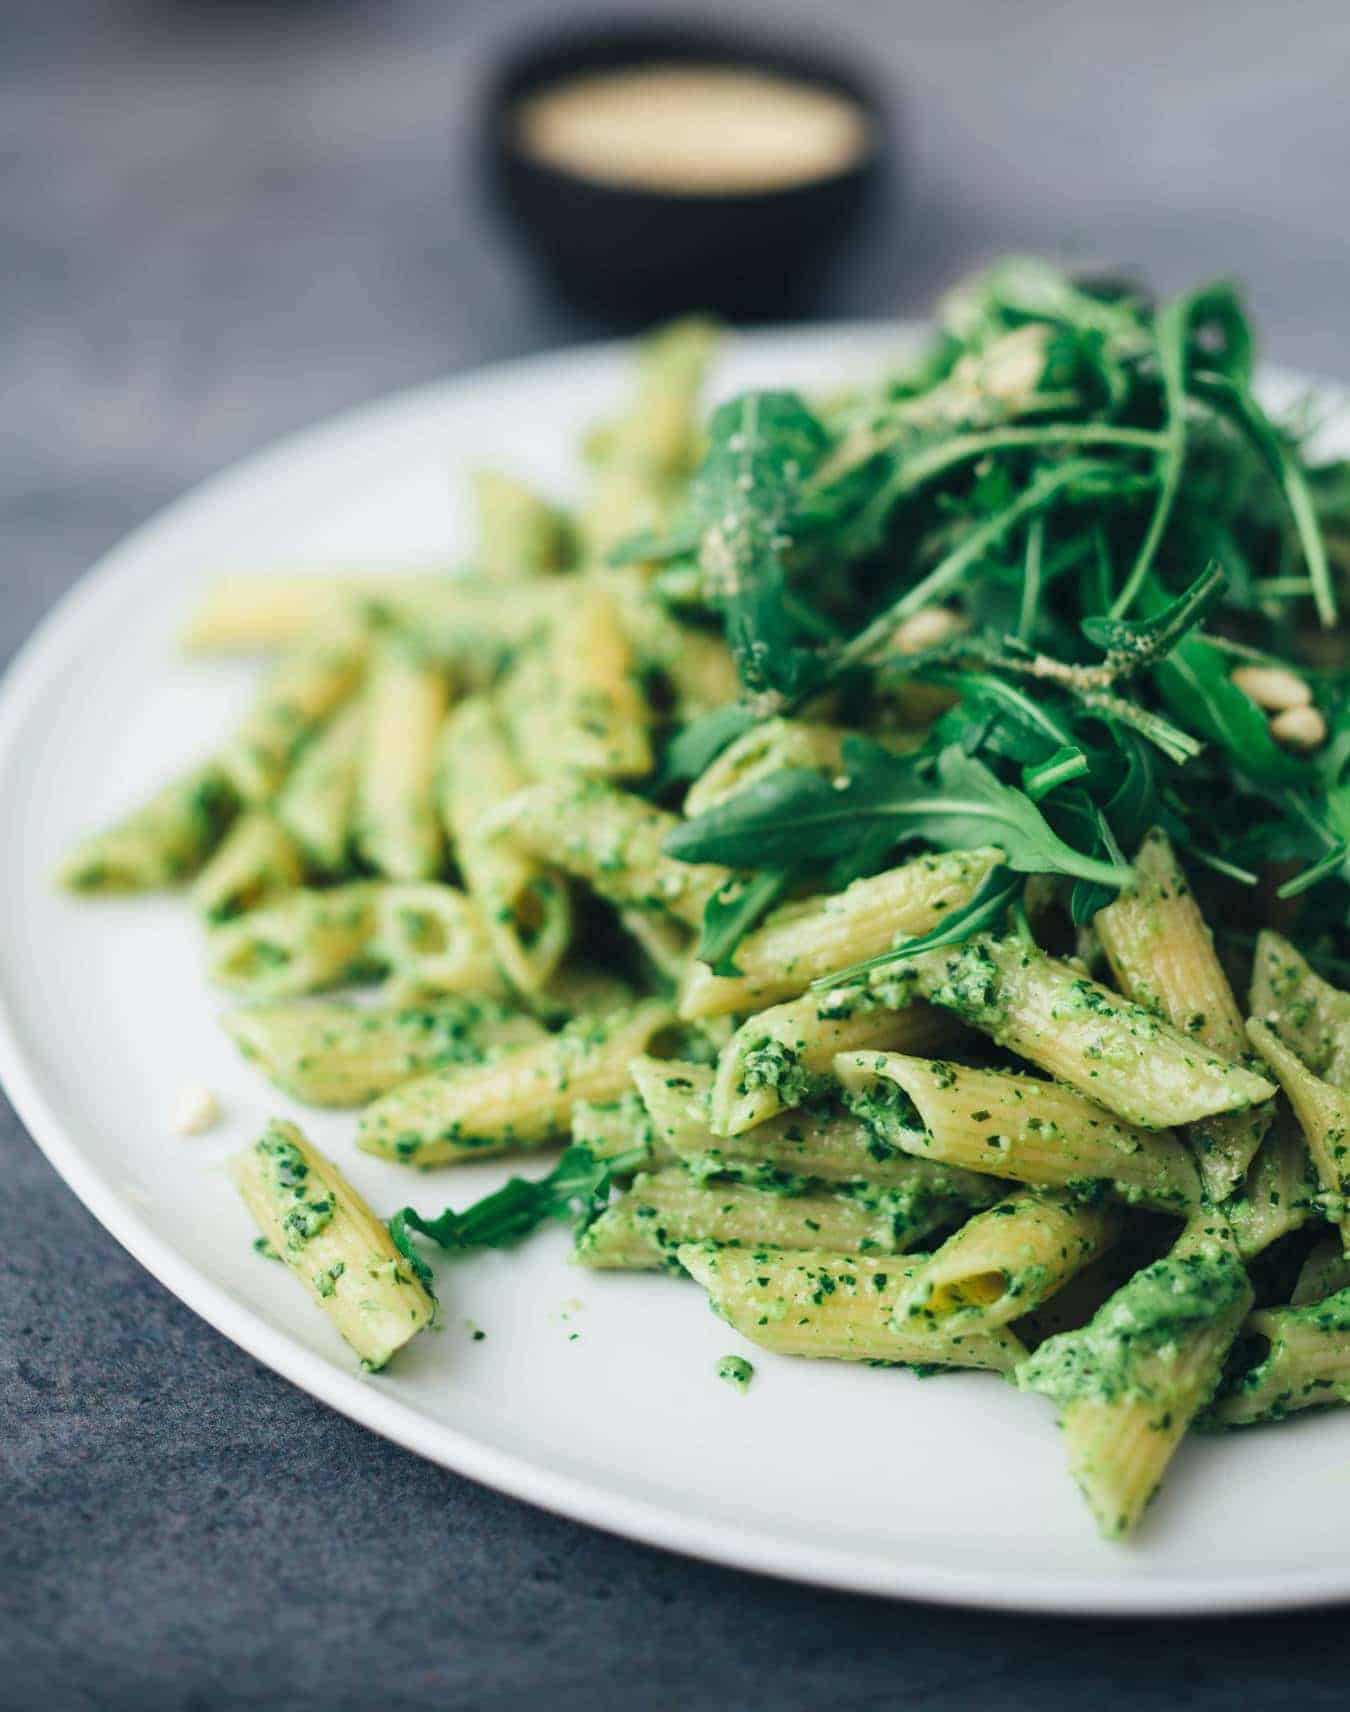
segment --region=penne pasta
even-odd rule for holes
[[[922,1325],[898,1327],[893,1317],[897,1300],[907,1284],[913,1265],[903,1257],[840,1256],[816,1250],[731,1249],[710,1244],[687,1244],[676,1250],[678,1262],[708,1293],[713,1310],[750,1342],[781,1354],[885,1364],[977,1368],[1009,1373],[1025,1352],[1017,1337],[1006,1329],[949,1333]]]
[[[627,1088],[630,1061],[673,1021],[668,1005],[651,1000],[602,1020],[582,1019],[538,1046],[527,1046],[484,1066],[436,1072],[404,1084],[367,1108],[361,1116],[357,1143],[363,1150],[406,1163],[424,1165],[448,1163],[516,1149],[542,1147],[568,1135],[572,1105],[579,1099],[596,1101],[616,1098]]]
[[[980,936],[955,947],[921,953],[910,962],[922,995],[954,1011],[961,1019],[1130,1122],[1148,1128],[1163,1128],[1247,1107],[1272,1097],[1275,1085],[1242,1065],[1216,1054],[1133,1003],[1023,941]]]
[[[308,572],[304,573],[269,572],[224,576],[213,583],[197,606],[180,640],[188,650],[203,652],[272,650],[292,646],[371,602],[399,604],[451,586],[447,566],[400,574]]]
[[[1262,932],[1257,941],[1251,992],[1252,1016],[1269,1027],[1317,1075],[1344,1091],[1350,1091],[1350,995],[1319,977],[1289,942],[1273,932]]]
[[[367,692],[354,821],[355,842],[362,856],[376,871],[396,881],[432,880],[442,869],[445,851],[433,794],[437,738],[448,705],[449,685],[442,671],[419,656],[405,641],[386,639],[376,651]]]
[[[651,1169],[672,1163],[674,1156],[655,1139],[654,1128],[639,1094],[630,1087],[614,1098],[606,1100],[577,1100],[572,1106],[570,1132],[572,1145],[585,1146],[594,1157],[608,1159],[640,1149],[644,1152],[643,1168]]]
[[[1307,1255],[1291,1293],[1290,1306],[1299,1307],[1323,1301],[1326,1297],[1350,1288],[1350,1261],[1338,1236],[1329,1236],[1318,1243]]]
[[[648,774],[655,764],[649,735],[654,714],[636,679],[636,661],[615,600],[598,581],[585,581],[575,591],[572,604],[558,624],[554,645],[559,724],[553,751],[564,766],[592,777],[628,780]]]
[[[1247,1028],[1253,1044],[1279,1081],[1302,1132],[1323,1193],[1322,1202],[1327,1217],[1338,1224],[1344,1244],[1350,1250],[1350,1095],[1313,1073],[1265,1022],[1250,1021]]]
[[[441,817],[453,840],[456,857],[469,894],[479,907],[497,961],[510,983],[521,992],[535,994],[547,985],[565,954],[572,934],[572,909],[565,882],[555,869],[526,854],[485,822],[526,780],[488,697],[480,695],[468,698],[450,714],[440,737],[436,787]]]
[[[913,1272],[895,1308],[898,1327],[917,1321],[935,1329],[965,1327],[984,1329],[1003,1325],[1037,1308],[1075,1275],[1106,1252],[1120,1234],[1120,1214],[1100,1196],[1093,1198],[1065,1190],[1028,1189],[1013,1194],[967,1221]]]
[[[710,1120],[714,1134],[736,1136],[787,1108],[796,1106],[826,1089],[832,1081],[834,1059],[840,1054],[866,1049],[901,1051],[924,1056],[953,1045],[961,1031],[952,1014],[919,1001],[909,1003],[892,987],[884,993],[859,985],[812,993],[756,1013],[742,1024],[720,1055],[711,1099]]]
[[[1254,1364],[1230,1383],[1213,1407],[1209,1417],[1216,1425],[1233,1426],[1278,1420],[1305,1408],[1350,1402],[1350,1288],[1342,1288],[1324,1298],[1301,1305],[1258,1311],[1250,1316],[1243,1329],[1248,1337],[1264,1342],[1265,1352]]]
[[[121,820],[82,838],[58,869],[58,881],[69,890],[88,893],[125,893],[169,887],[193,876],[217,846],[237,810],[237,796],[223,768],[210,761],[183,774]]]
[[[655,1142],[700,1176],[722,1175],[774,1188],[813,1180],[850,1185],[855,1193],[883,1199],[892,1216],[901,1221],[907,1245],[999,1197],[1003,1188],[986,1178],[941,1163],[915,1159],[873,1133],[858,1119],[832,1108],[815,1106],[784,1114],[734,1138],[715,1137],[706,1125],[712,1073],[700,1065],[642,1056],[634,1060],[631,1073],[651,1121]]]
[[[756,1010],[801,995],[812,983],[880,954],[907,938],[932,931],[947,914],[969,901],[989,871],[1002,857],[994,850],[976,850],[921,857],[872,878],[857,881],[840,893],[781,906],[741,942],[734,956],[739,975],[718,976],[705,964],[695,962],[681,992],[680,1013],[690,1018]]]
[[[733,796],[756,781],[788,767],[835,771],[841,763],[842,743],[847,733],[842,727],[783,718],[759,722],[728,746],[689,788],[683,807],[686,817],[695,817]]]
[[[566,513],[548,503],[521,481],[501,470],[481,467],[471,472],[470,489],[477,526],[476,565],[481,574],[493,579],[508,580],[556,572],[566,568],[572,552],[572,532]]]
[[[352,835],[359,763],[363,742],[365,711],[362,699],[358,697],[338,711],[301,754],[275,801],[276,818],[301,848],[308,865],[324,875],[335,876],[347,869]]]
[[[325,891],[303,889],[286,895],[280,901],[208,930],[208,970],[211,979],[239,994],[260,1000],[293,997],[331,987],[370,971],[368,947],[375,928],[375,886],[359,882]]]
[[[844,1255],[899,1252],[904,1232],[885,1208],[846,1194],[819,1190],[790,1195],[732,1182],[704,1182],[679,1165],[636,1177],[631,1188],[594,1220],[578,1238],[574,1258],[581,1264],[600,1269],[655,1270],[678,1268],[674,1252],[683,1243],[707,1241],[740,1247],[793,1249],[809,1244],[817,1250]]]
[[[582,779],[530,786],[506,802],[493,825],[535,858],[552,861],[617,906],[698,927],[708,900],[731,876],[729,870],[710,864],[686,864],[663,854],[663,841],[679,823],[678,818],[600,780]]]
[[[456,888],[438,883],[376,885],[372,890],[373,926],[368,951],[370,958],[393,976],[406,994],[457,993],[501,995],[504,990],[484,916],[474,901]]]
[[[241,799],[252,804],[273,799],[297,758],[331,714],[355,692],[363,674],[368,643],[365,632],[352,622],[342,622],[297,643],[283,658],[220,756],[220,763]]]
[[[446,996],[416,1006],[368,1008],[341,1001],[302,1000],[253,1005],[227,1014],[221,1021],[242,1054],[276,1086],[302,1102],[316,1106],[346,1107],[364,1104],[413,1077],[452,1065],[472,1065],[547,1038],[544,1028],[528,1015],[493,999]]]
[[[1165,833],[1156,828],[1147,835],[1135,860],[1135,884],[1093,918],[1096,933],[1121,993],[1226,1060],[1241,1062],[1248,1054],[1243,1017],[1213,945],[1212,936]],[[1198,1120],[1187,1132],[1207,1192],[1216,1202],[1230,1195],[1243,1178],[1273,1115],[1269,1105]]]
[[[258,1143],[237,1156],[231,1167],[234,1182],[266,1241],[300,1280],[369,1370],[378,1370],[434,1318],[435,1303],[368,1204],[295,1125],[277,1120],[270,1123]]]
[[[304,854],[276,816],[263,808],[248,810],[239,817],[193,883],[192,899],[207,923],[224,922],[273,901],[304,884],[305,874]]]
[[[1242,1258],[1250,1260],[1292,1231],[1301,1227],[1316,1209],[1317,1180],[1302,1130],[1285,1100],[1277,1101],[1275,1118],[1247,1175],[1242,1191],[1223,1205]]]
[[[973,1068],[898,1054],[860,1053],[841,1055],[834,1066],[851,1110],[888,1142],[916,1156],[1043,1187],[1062,1187],[1086,1180],[1105,1181],[1120,1200],[1174,1212],[1197,1206],[1201,1191],[1195,1167],[1185,1148],[1169,1132],[1147,1130],[1122,1120],[1069,1087],[1032,1076]]]
[[[1253,1291],[1221,1216],[1209,1209],[1187,1225],[1168,1256],[1137,1273],[1101,1307],[1086,1328],[1049,1338],[1016,1371],[1018,1385],[1048,1397],[1056,1404],[1070,1468],[1102,1532],[1107,1538],[1121,1538],[1136,1525],[1190,1423],[1213,1397],[1229,1349],[1251,1305]]]

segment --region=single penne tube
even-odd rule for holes
[[[372,572],[270,572],[228,575],[215,580],[197,606],[180,640],[187,649],[204,652],[269,650],[291,646],[367,601],[398,601],[450,585],[447,565],[398,574]]]
[[[1044,1394],[1056,1404],[1070,1468],[1104,1536],[1121,1538],[1136,1525],[1190,1423],[1214,1395],[1228,1351],[1252,1303],[1253,1291],[1222,1216],[1209,1208],[1189,1222],[1169,1254],[1139,1272],[1109,1298],[1086,1327],[1049,1338],[1016,1370],[1019,1387]]]
[[[546,1042],[517,1050],[483,1066],[440,1071],[408,1082],[365,1109],[360,1120],[358,1146],[368,1152],[416,1165],[443,1164],[512,1150],[542,1147],[567,1135],[575,1101],[617,1098],[629,1086],[629,1065],[673,1019],[664,1001],[649,1001],[601,1020],[587,1019],[569,1025]]]
[[[722,335],[715,323],[703,317],[685,315],[647,334],[640,344],[632,402],[611,442],[617,455],[659,478],[672,480],[690,471],[697,457],[699,442],[698,401],[708,370]]]
[[[247,802],[265,802],[274,797],[295,761],[331,714],[355,692],[364,670],[368,641],[362,627],[345,620],[300,641],[283,657],[219,758],[236,791]]]
[[[1290,1306],[1299,1307],[1320,1302],[1329,1296],[1350,1288],[1350,1256],[1346,1255],[1339,1236],[1329,1236],[1318,1243],[1305,1258],[1291,1293]]]
[[[61,864],[57,878],[66,889],[87,893],[120,893],[153,890],[178,884],[197,872],[224,835],[237,809],[237,796],[223,768],[211,761],[180,775],[147,802],[113,824],[83,837]]]
[[[207,923],[225,922],[275,900],[305,883],[304,854],[280,821],[265,808],[252,808],[241,815],[198,875],[192,887],[192,900]]]
[[[695,963],[681,993],[680,1013],[688,1018],[757,1010],[800,995],[815,981],[883,953],[908,937],[928,933],[969,900],[1001,855],[995,850],[975,850],[920,857],[872,878],[857,881],[838,894],[814,897],[779,907],[741,941],[734,956],[739,975],[717,976],[707,964]]]
[[[529,1015],[493,999],[449,996],[408,1007],[364,1007],[341,1001],[299,1000],[253,1005],[227,1014],[221,1021],[243,1056],[280,1089],[306,1104],[328,1107],[350,1107],[364,1104],[413,1077],[450,1066],[480,1064],[503,1052],[545,1040],[547,1031]]]
[[[897,1221],[882,1208],[838,1192],[818,1191],[789,1195],[732,1182],[707,1183],[678,1165],[636,1177],[631,1188],[607,1208],[578,1238],[574,1259],[595,1268],[657,1270],[667,1266],[680,1244],[705,1241],[754,1248],[800,1248],[809,1243],[816,1250],[842,1254],[899,1253]]]
[[[832,1081],[833,1061],[838,1054],[867,1049],[900,1051],[925,1057],[955,1044],[961,1027],[951,1013],[919,1001],[894,1005],[862,984],[842,988],[813,992],[754,1014],[741,1025],[720,1055],[711,1099],[711,1127],[717,1135],[735,1136],[821,1092]]]
[[[494,468],[481,467],[471,472],[470,487],[477,532],[475,559],[478,570],[488,578],[506,580],[552,573],[565,568],[572,554],[572,530],[567,516],[514,476]]]
[[[438,735],[449,700],[449,683],[444,673],[401,639],[386,637],[375,654],[366,699],[354,821],[355,843],[374,870],[398,882],[433,880],[443,866],[445,850],[434,794]]]
[[[482,910],[465,893],[445,883],[375,884],[371,891],[374,923],[367,954],[398,982],[401,990],[410,995],[433,993],[504,994],[504,988]]]
[[[599,564],[611,549],[638,530],[657,527],[666,520],[680,481],[692,466],[698,441],[697,400],[717,336],[709,324],[687,318],[654,331],[640,345],[633,394],[619,418],[591,436],[588,447],[595,469],[592,489],[579,524],[589,559]]]
[[[638,683],[636,661],[615,600],[597,580],[582,581],[572,603],[557,625],[554,641],[559,723],[553,751],[560,764],[592,777],[616,779],[640,778],[652,770],[654,763],[650,734],[654,713]]]
[[[935,1230],[1000,1197],[1005,1187],[988,1178],[934,1161],[916,1159],[874,1134],[861,1121],[835,1108],[815,1106],[780,1115],[735,1138],[714,1137],[707,1124],[711,1074],[705,1067],[681,1061],[655,1059],[644,1055],[634,1060],[631,1073],[651,1121],[655,1148],[664,1149],[699,1176],[723,1176],[772,1188],[812,1181],[850,1185],[853,1193],[885,1206],[908,1247]]]
[[[1276,1103],[1276,1116],[1253,1162],[1241,1191],[1223,1205],[1242,1258],[1250,1260],[1292,1231],[1301,1227],[1315,1211],[1319,1187],[1302,1129],[1284,1100]]]
[[[1278,934],[1266,930],[1258,936],[1250,997],[1252,1016],[1267,1025],[1315,1073],[1342,1090],[1350,1091],[1350,993],[1339,989],[1316,974],[1295,948]]]
[[[578,1100],[572,1107],[570,1127],[571,1144],[586,1147],[595,1158],[609,1159],[641,1150],[643,1169],[651,1169],[672,1163],[675,1157],[655,1140],[654,1128],[637,1090],[629,1088],[610,1100]]]
[[[280,901],[208,930],[208,973],[212,980],[243,996],[262,1000],[293,997],[331,987],[370,971],[368,948],[375,926],[374,887],[364,882],[325,890],[302,889],[284,896]]]
[[[1061,1187],[1085,1180],[1104,1181],[1121,1200],[1174,1213],[1198,1205],[1201,1191],[1196,1169],[1186,1149],[1170,1132],[1146,1130],[1121,1119],[1066,1085],[1023,1074],[974,1068],[891,1053],[840,1054],[834,1066],[851,1110],[879,1136],[919,1158],[940,1160],[963,1169],[1043,1187]]]
[[[1252,1043],[1278,1080],[1301,1129],[1322,1191],[1322,1204],[1327,1217],[1339,1226],[1344,1244],[1350,1250],[1350,1095],[1313,1073],[1267,1024],[1253,1020],[1247,1024]]]
[[[279,793],[274,807],[277,818],[303,850],[308,864],[322,874],[337,875],[347,867],[352,835],[359,762],[363,740],[365,711],[362,697],[341,708],[303,751]]]
[[[827,724],[778,717],[755,725],[730,744],[692,784],[682,806],[687,817],[695,817],[730,798],[760,778],[788,768],[834,770],[840,766],[845,728]]]
[[[521,992],[535,994],[547,985],[565,954],[572,935],[571,897],[560,874],[484,824],[489,816],[527,782],[490,699],[481,694],[470,697],[453,710],[440,735],[436,784],[440,814],[454,844],[457,861],[469,894],[479,906],[497,960],[510,983]]]
[[[239,1192],[266,1241],[304,1285],[369,1370],[378,1370],[434,1318],[435,1304],[382,1223],[338,1169],[291,1123],[273,1120],[259,1141],[232,1160],[231,1172]]]
[[[1102,1197],[1090,1198],[1067,1190],[1027,1189],[1015,1193],[968,1220],[913,1272],[895,1310],[898,1326],[917,1320],[936,1328],[1002,1326],[1037,1307],[1112,1245],[1120,1232],[1120,1213]]]
[[[1241,1064],[1222,1057],[1145,1010],[1019,938],[999,939],[981,935],[956,946],[921,953],[910,961],[921,995],[954,1011],[965,1022],[1128,1121],[1149,1128],[1165,1128],[1257,1104],[1273,1096],[1275,1084]]]
[[[576,779],[537,784],[518,793],[504,804],[493,825],[537,859],[549,861],[590,885],[600,896],[621,907],[699,927],[708,900],[732,875],[720,865],[684,863],[663,854],[663,841],[680,823],[677,817],[599,779]]]
[[[1342,1288],[1322,1299],[1295,1306],[1262,1310],[1250,1315],[1243,1329],[1248,1337],[1265,1341],[1265,1352],[1249,1369],[1227,1385],[1207,1418],[1222,1427],[1277,1420],[1305,1408],[1350,1402],[1350,1288]]]
[[[670,688],[674,701],[674,714],[678,723],[684,723],[735,700],[739,692],[739,678],[734,658],[721,637],[670,620],[670,646],[658,649],[655,667]],[[646,634],[640,631],[636,635],[642,662],[646,666],[649,656],[642,646]]]
[[[740,1249],[709,1244],[687,1244],[676,1250],[678,1262],[708,1293],[713,1309],[751,1343],[782,1354],[873,1363],[986,1369],[1009,1373],[1026,1352],[1018,1339],[1006,1329],[949,1333],[920,1324],[897,1327],[893,1313],[915,1263],[905,1257],[840,1256],[817,1250]]]
[[[1121,993],[1226,1060],[1241,1062],[1249,1055],[1244,1020],[1213,944],[1213,937],[1165,832],[1155,829],[1147,835],[1134,862],[1134,883],[1094,917],[1093,925]],[[1187,1133],[1208,1195],[1217,1202],[1229,1196],[1244,1177],[1272,1115],[1269,1104],[1199,1120]]]

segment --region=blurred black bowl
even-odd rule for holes
[[[593,305],[649,317],[695,306],[739,317],[794,313],[804,308],[827,263],[868,204],[878,184],[885,152],[884,110],[862,78],[814,49],[772,45],[714,25],[614,20],[575,27],[531,42],[507,58],[489,94],[487,121],[488,166],[493,182],[525,242],[568,295]],[[859,107],[867,124],[867,145],[855,162],[831,175],[778,188],[744,192],[673,192],[606,184],[546,163],[526,150],[518,134],[518,106],[525,97],[589,73],[656,64],[663,66],[723,66],[767,72],[847,97]]]

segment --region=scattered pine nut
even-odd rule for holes
[[[1295,706],[1276,714],[1270,721],[1270,730],[1273,737],[1285,747],[1310,752],[1319,747],[1327,738],[1327,727],[1324,718],[1316,708],[1311,706]]]
[[[1312,691],[1305,681],[1287,668],[1245,665],[1233,669],[1230,680],[1260,707],[1271,712],[1278,712],[1311,706]]]

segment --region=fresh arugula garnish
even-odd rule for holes
[[[934,754],[900,757],[864,738],[849,738],[844,745],[842,782],[802,770],[784,770],[767,777],[672,832],[666,843],[667,853],[692,862],[720,862],[736,868],[780,867],[803,861],[828,861],[847,856],[861,837],[878,834],[882,856],[904,843],[919,840],[946,851],[997,845],[1017,871],[1064,874],[1118,887],[1129,881],[1129,869],[1087,857],[1060,840],[1025,791],[1003,784],[989,768],[953,743]]]
[[[704,910],[701,936],[695,952],[696,957],[710,966],[714,975],[735,976],[741,973],[734,961],[735,948],[782,896],[791,879],[791,871],[769,868],[747,877],[735,876],[710,896]]]
[[[598,1158],[584,1145],[572,1145],[563,1152],[553,1170],[537,1181],[516,1177],[461,1212],[449,1209],[434,1218],[425,1218],[410,1206],[402,1209],[388,1220],[391,1236],[427,1289],[431,1289],[431,1272],[412,1239],[415,1231],[450,1253],[511,1246],[548,1221],[573,1221],[584,1224],[603,1210],[614,1178],[640,1169],[648,1154],[644,1146],[607,1158]]]

